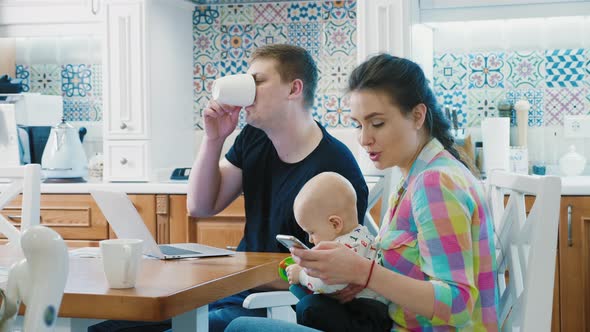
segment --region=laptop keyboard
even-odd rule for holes
[[[189,255],[200,254],[202,253],[196,251],[183,249],[176,247],[164,245],[159,245],[160,250],[161,250],[164,255],[171,255],[175,256],[180,255]]]

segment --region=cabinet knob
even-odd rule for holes
[[[123,157],[123,158],[120,159],[120,164],[122,165],[126,165],[128,161],[127,159]]]
[[[123,130],[127,128],[127,127],[126,123],[122,122],[121,121],[120,128],[122,130]]]

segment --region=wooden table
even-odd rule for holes
[[[101,259],[91,258],[70,258],[69,275],[59,313],[60,317],[74,318],[70,321],[72,331],[85,330],[88,325],[104,319],[123,320],[158,321],[172,318],[173,331],[208,331],[208,304],[212,302],[230,295],[271,282],[279,278],[277,271],[279,262],[288,255],[276,253],[236,253],[236,256],[167,261],[150,259],[143,259],[136,287],[129,289],[109,289],[103,272]]]

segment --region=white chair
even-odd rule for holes
[[[267,308],[267,318],[283,320],[292,322],[296,322],[296,315],[292,307],[298,302],[298,298],[289,291],[273,291],[269,292],[263,292],[249,295],[243,302],[243,308],[254,309]],[[379,218],[382,220],[387,210],[388,204],[388,199],[392,190],[392,184],[397,183],[401,174],[398,169],[392,169],[370,176],[379,178],[375,184],[370,186],[368,198],[367,210],[364,220],[364,224],[374,236],[377,234],[379,227],[372,217],[370,213],[371,208],[381,199],[381,208]]]
[[[496,242],[498,271],[497,280],[500,292],[500,301],[499,314],[502,331],[521,331],[526,332],[549,331],[551,327],[554,281],[561,188],[561,181],[559,177],[547,176],[540,177],[495,171],[487,179],[487,187],[497,238]],[[525,195],[531,195],[537,197],[527,216],[525,208]],[[504,275],[507,270],[509,274],[508,278]],[[505,205],[506,194],[509,198]]]
[[[0,332],[11,331],[21,300],[26,306],[23,328],[23,332],[48,332],[54,330],[57,317],[66,283],[68,272],[68,263],[69,259],[66,244],[58,233],[49,228],[38,225],[24,231],[20,241],[25,258],[13,265],[10,269],[5,292],[1,292],[2,298],[2,307],[0,319]]]
[[[0,179],[6,179],[11,181],[9,185],[0,193],[0,210],[2,209],[22,192],[22,204],[20,230],[22,232],[33,226],[40,224],[40,195],[41,169],[39,164],[30,164],[28,165],[11,168],[0,168]],[[14,246],[19,247],[20,232],[13,224],[0,214],[0,233],[4,234]]]

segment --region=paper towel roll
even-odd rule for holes
[[[495,169],[509,170],[510,150],[509,142],[510,138],[510,118],[484,118],[481,123],[483,145],[484,161],[484,167],[486,174]]]
[[[235,75],[231,75],[219,78],[220,79],[215,80],[212,89],[212,98],[220,103],[235,106],[241,106],[243,107],[251,105],[255,100],[256,88],[255,82],[253,76],[249,74],[239,74]]]

